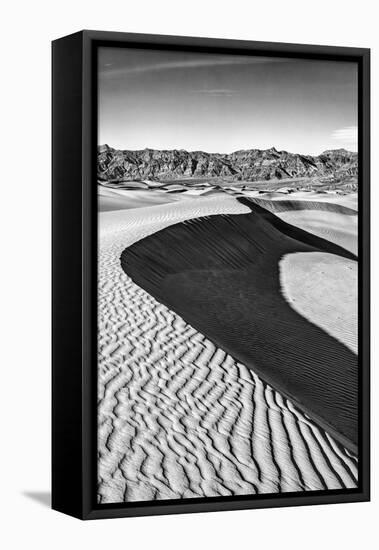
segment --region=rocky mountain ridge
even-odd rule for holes
[[[190,178],[221,178],[230,181],[249,181],[282,180],[307,177],[312,178],[321,178],[327,181],[339,182],[354,178],[358,175],[358,154],[344,149],[328,150],[317,156],[295,154],[284,151],[278,151],[273,147],[266,150],[253,149],[236,151],[230,154],[208,153],[202,151],[170,150],[156,150],[152,149],[136,150],[118,150],[106,145],[100,145],[98,149],[97,176],[99,182],[105,184],[110,183],[115,184],[129,181],[148,180],[178,180]]]

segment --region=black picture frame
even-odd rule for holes
[[[81,519],[91,519],[291,506],[367,501],[370,497],[370,383],[369,379],[370,311],[370,49],[338,47],[136,34],[84,30],[52,42],[52,116],[53,244],[52,341],[52,508]],[[359,320],[360,377],[359,484],[358,489],[318,491],[269,495],[206,498],[106,505],[96,504],[96,446],[97,330],[96,309],[97,287],[97,205],[95,192],[97,133],[97,76],[96,53],[99,46],[160,49],[292,57],[339,61],[354,61],[358,63],[359,87]]]

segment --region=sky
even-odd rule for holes
[[[295,153],[316,155],[328,149],[344,148],[357,152],[357,67],[356,63],[326,61],[212,54],[158,50],[104,47],[99,50],[98,73],[98,142],[119,149],[181,149],[223,153],[244,149],[265,149],[273,147]]]

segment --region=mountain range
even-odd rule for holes
[[[229,154],[209,153],[201,151],[171,150],[156,150],[152,149],[136,150],[118,150],[106,145],[98,145],[97,170],[98,182],[105,184],[115,184],[129,181],[148,180],[178,180],[190,178],[223,178],[229,181],[249,181],[282,180],[298,178],[319,178],[325,181],[342,182],[356,177],[358,173],[358,154],[345,149],[327,150],[317,156],[295,154],[284,151],[278,151],[273,147],[266,150],[255,149],[241,150]]]

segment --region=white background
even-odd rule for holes
[[[4,539],[3,548],[73,549],[80,548],[188,549],[265,548],[295,549],[375,548],[378,541],[378,462],[375,447],[378,443],[377,430],[378,395],[375,391],[375,371],[373,399],[373,502],[283,509],[82,522],[50,510],[46,504],[50,480],[50,101],[50,41],[83,28],[133,32],[188,35],[255,40],[372,47],[373,113],[372,151],[373,241],[378,229],[378,174],[376,156],[378,149],[378,121],[375,97],[378,93],[378,27],[374,1],[320,0],[313,2],[286,0],[255,1],[229,0],[193,0],[186,2],[163,0],[59,1],[6,1],[2,6],[0,89],[1,126],[0,233],[1,320],[0,471],[0,540]],[[377,292],[373,291],[373,333],[378,325]],[[373,277],[377,276],[377,257],[373,257]],[[374,340],[373,351],[378,351]]]

